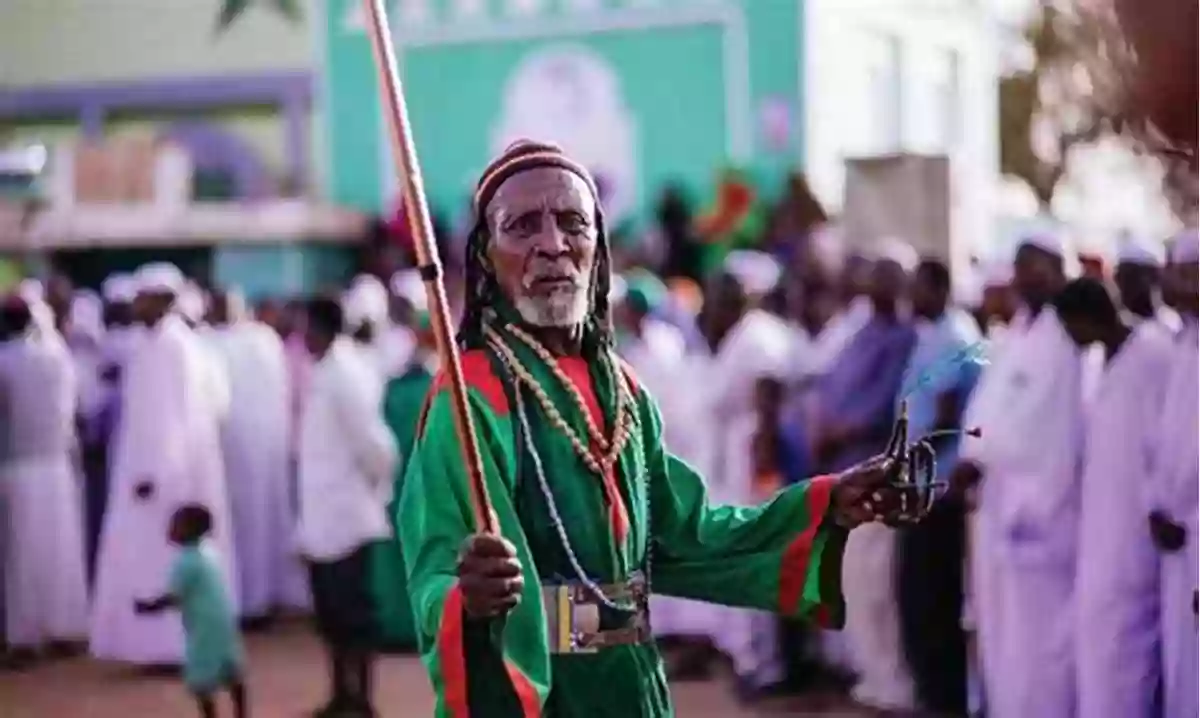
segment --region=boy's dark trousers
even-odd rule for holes
[[[333,561],[310,561],[309,568],[315,619],[318,631],[326,645],[330,661],[330,673],[333,695],[329,706],[330,712],[345,710],[360,711],[365,715],[373,714],[371,698],[371,677],[377,633],[376,609],[370,589],[370,543],[365,543],[346,556]]]

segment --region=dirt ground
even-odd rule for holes
[[[24,672],[0,671],[0,714],[5,718],[189,718],[197,713],[178,678],[145,677],[124,668],[82,658],[44,663]],[[303,624],[288,624],[248,638],[250,676],[248,683],[255,718],[301,718],[320,705],[325,696],[325,677],[319,644]],[[386,656],[381,659],[377,675],[377,704],[381,718],[425,717],[432,715],[432,695],[420,660],[410,656]],[[686,683],[673,688],[679,718],[729,718],[780,715],[815,715],[781,703],[749,711],[738,707],[725,683],[716,680],[705,683]],[[231,715],[230,709],[224,705],[222,715]]]

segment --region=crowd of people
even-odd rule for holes
[[[839,472],[882,451],[902,404],[914,439],[931,431],[944,493],[923,523],[899,530],[879,522],[852,531],[844,558],[846,629],[839,635],[765,613],[658,595],[652,599],[652,626],[677,680],[706,674],[714,657],[728,657],[740,696],[845,686],[858,704],[880,710],[962,715],[985,706],[990,716],[1187,716],[1196,714],[1197,240],[1191,230],[1167,244],[1124,242],[1111,278],[1102,266],[1073,279],[1074,254],[1060,236],[1048,232],[1022,238],[1015,255],[986,270],[978,297],[956,303],[949,268],[896,239],[880,239],[867,252],[848,253],[829,229],[817,229],[783,252],[735,248],[697,281],[626,262],[609,289],[619,352],[662,409],[664,444],[698,470],[713,503],[755,506],[788,485]],[[226,688],[245,706],[239,630],[265,628],[282,611],[313,612],[329,653],[330,709],[370,709],[372,655],[384,648],[412,648],[417,640],[396,519],[404,469],[439,362],[417,271],[359,275],[341,295],[250,307],[235,291],[204,291],[170,264],[153,264],[107,279],[98,296],[60,278],[28,283],[4,299],[0,332],[0,562],[7,662],[17,666],[86,648],[96,658],[152,667],[178,665],[209,716],[214,692]],[[979,426],[979,438],[953,432]]]

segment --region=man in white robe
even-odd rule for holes
[[[1176,333],[1181,327],[1179,316],[1174,310],[1164,305],[1160,294],[1161,276],[1165,258],[1164,246],[1127,234],[1120,241],[1114,279],[1123,307],[1133,321],[1148,321],[1170,334]]]
[[[758,397],[762,385],[784,378],[791,336],[785,322],[758,308],[758,303],[777,284],[781,271],[774,259],[760,252],[734,251],[727,257],[723,271],[708,290],[700,322],[713,354],[702,379],[692,385],[696,392],[707,396],[707,409],[695,415],[714,417],[711,442],[715,448],[713,468],[707,479],[711,502],[745,506],[756,505],[766,498],[756,479],[767,478],[771,467],[758,465],[755,448],[757,442],[775,433],[778,426],[761,426]],[[763,612],[720,607],[716,646],[731,658],[741,694],[748,698],[785,680],[785,669],[781,660],[777,617]]]
[[[1061,718],[1074,715],[1075,690],[1073,590],[1078,531],[1078,451],[1082,442],[1081,358],[1049,302],[1065,283],[1065,264],[1071,260],[1060,236],[1044,233],[1023,239],[1014,262],[1015,286],[1025,306],[1007,329],[1005,340],[984,371],[969,404],[964,425],[982,428],[982,438],[964,438],[960,462],[950,479],[960,490],[981,480],[971,541],[972,601],[989,718]]]
[[[1200,391],[1200,340],[1197,328],[1197,305],[1200,299],[1200,252],[1195,228],[1177,236],[1171,250],[1171,263],[1167,276],[1173,294],[1178,297],[1184,327],[1174,342],[1165,402],[1158,425],[1152,488],[1151,532],[1159,549],[1164,703],[1163,716],[1194,718],[1198,713],[1198,686],[1197,575],[1200,532],[1198,516],[1200,469],[1200,430],[1197,396]]]
[[[1169,375],[1172,345],[1170,337],[1151,321],[1132,325],[1119,311],[1104,285],[1092,279],[1078,279],[1068,284],[1053,303],[1069,335],[1081,347],[1099,343],[1107,359],[1099,379],[1087,396],[1081,483],[1080,538],[1075,593],[1076,605],[1075,659],[1078,665],[1079,689],[1078,713],[1085,718],[1154,718],[1158,715],[1156,695],[1160,679],[1158,601],[1158,554],[1146,525],[1153,453]]]
[[[909,277],[920,259],[911,246],[895,237],[880,239],[871,254],[869,282],[870,319],[854,335],[822,377],[818,387],[817,437],[814,453],[821,473],[834,473],[885,449],[895,417],[896,399],[916,338],[907,302]],[[859,704],[878,710],[908,710],[914,706],[914,685],[904,659],[895,581],[896,530],[882,524],[866,526],[848,540],[843,561],[843,584],[846,590],[846,621],[844,634],[857,679],[851,695]]]
[[[610,301],[616,308],[614,321],[617,327],[619,352],[657,401],[664,416],[664,440],[676,455],[698,468],[705,462],[701,445],[712,440],[711,429],[705,425],[706,417],[695,402],[697,382],[688,378],[695,367],[687,362],[685,337],[678,328],[652,316],[668,298],[668,289],[658,278],[647,273],[639,272],[615,278]],[[691,641],[711,638],[715,632],[715,606],[692,600],[656,595],[651,597],[652,611],[656,618],[652,625],[656,636],[679,638]],[[696,647],[672,671],[673,677],[686,674],[699,675],[707,668],[704,661],[708,652]]]
[[[166,538],[170,516],[184,502],[206,505],[213,517],[212,547],[219,556],[228,587],[235,587],[230,520],[220,442],[219,422],[228,402],[227,387],[220,380],[209,349],[171,308],[185,283],[180,271],[169,264],[152,264],[139,269],[136,312],[147,326],[124,369],[121,426],[117,435],[109,502],[100,543],[92,620],[91,651],[94,657],[145,665],[179,664],[183,656],[183,636],[179,613],[171,611],[150,615],[136,613],[134,602],[163,594],[175,549]]]
[[[218,293],[213,297],[209,329],[204,334],[217,354],[230,381],[230,409],[222,428],[222,443],[239,574],[238,590],[243,619],[258,623],[270,618],[277,607],[303,605],[301,597],[288,597],[289,575],[302,570],[292,547],[294,516],[290,494],[290,384],[282,340],[272,328],[248,317],[242,297],[235,293]]]
[[[373,369],[381,387],[391,378],[403,370],[403,366],[399,364],[401,358],[388,351],[387,340],[390,328],[388,291],[381,281],[372,275],[363,274],[356,277],[342,299],[342,304],[353,345],[362,353],[367,365]]]
[[[13,653],[33,653],[53,643],[68,643],[85,639],[87,632],[87,599],[80,495],[72,455],[75,442],[74,421],[77,396],[74,367],[68,353],[36,336],[31,309],[24,301],[14,298],[5,302],[0,319],[0,490],[5,494],[4,549],[5,635]]]

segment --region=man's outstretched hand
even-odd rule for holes
[[[833,490],[831,501],[834,521],[845,528],[850,529],[867,522],[881,521],[892,526],[917,517],[918,498],[917,487],[898,484],[895,474],[896,464],[891,458],[880,455],[860,463],[841,473]]]
[[[515,546],[499,535],[482,533],[468,536],[461,545],[458,566],[459,585],[462,593],[464,610],[468,618],[477,619],[493,617],[509,613],[519,602],[524,586],[520,562],[517,558]]]

